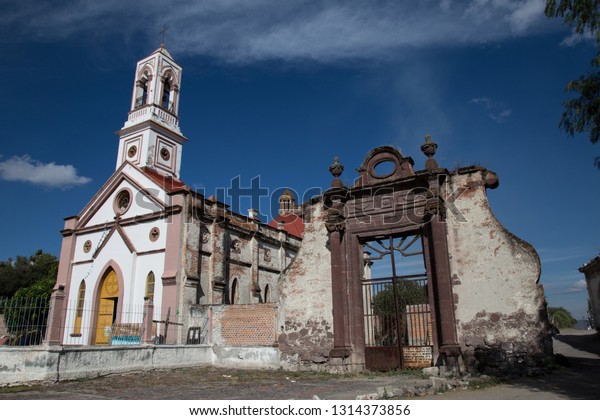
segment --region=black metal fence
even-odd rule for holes
[[[60,317],[60,325],[52,327],[60,330],[60,343],[64,345],[82,346],[91,345],[136,345],[142,343],[148,324],[152,329],[149,336],[154,344],[161,344],[172,341],[183,344],[206,344],[208,340],[209,310],[196,309],[187,314],[182,314],[169,310],[163,311],[160,306],[132,305],[120,305],[112,311],[101,305],[96,306],[89,302],[66,301]],[[50,298],[12,298],[0,297],[0,345],[17,346],[30,346],[42,344],[48,327],[49,320]]]

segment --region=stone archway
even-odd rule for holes
[[[359,177],[354,185],[345,188],[339,180],[343,167],[337,160],[329,169],[335,177],[331,189],[324,194],[324,205],[327,211],[326,224],[329,234],[329,243],[331,254],[334,334],[334,347],[330,353],[330,363],[352,370],[361,370],[369,367],[367,361],[369,343],[368,330],[365,325],[368,308],[365,303],[369,289],[364,287],[365,244],[374,241],[405,237],[417,233],[421,239],[426,273],[422,273],[422,284],[418,287],[425,287],[428,309],[431,325],[431,339],[425,343],[431,348],[431,364],[453,363],[459,353],[446,237],[445,214],[439,187],[446,181],[447,173],[429,161],[427,171],[414,172],[412,158],[403,156],[396,148],[385,146],[371,150],[358,170]],[[399,356],[390,353],[389,358],[398,357],[399,364],[389,359],[380,366],[393,369],[402,366],[402,347],[398,344]],[[402,332],[397,322],[396,340],[402,339]]]

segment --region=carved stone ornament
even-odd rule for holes
[[[345,228],[345,217],[343,216],[344,204],[338,201],[333,203],[327,210],[325,223],[326,227],[329,232],[339,231],[343,231]]]
[[[159,228],[155,227],[153,227],[150,231],[149,235],[149,239],[153,242],[155,242],[160,236],[160,232]]]
[[[343,188],[343,184],[342,182],[339,178],[343,172],[344,168],[344,166],[339,163],[339,157],[335,156],[337,157],[334,157],[334,162],[329,168],[330,173],[334,176],[334,178],[331,183],[331,187],[334,188]]]
[[[271,261],[271,249],[269,248],[265,248],[264,251],[264,261],[269,262]]]
[[[427,135],[425,138],[425,143],[421,147],[422,152],[428,157],[426,164],[426,170],[431,171],[438,169],[437,161],[433,157],[436,152],[438,147],[437,143],[431,141],[431,136]]]
[[[231,252],[237,253],[241,252],[241,241],[236,239],[231,244]]]
[[[200,230],[200,234],[201,242],[205,244],[209,242],[210,238],[210,233],[208,229],[204,226],[202,226]]]
[[[132,145],[131,148],[130,146],[127,153],[129,158],[133,158],[137,153],[137,147],[136,145]]]

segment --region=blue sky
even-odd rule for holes
[[[38,248],[59,255],[64,217],[77,214],[114,171],[118,140],[114,132],[121,128],[129,111],[135,63],[160,45],[160,29],[167,24],[166,46],[183,68],[179,125],[190,141],[184,145],[181,179],[210,195],[228,186],[237,175],[243,188],[255,177],[272,192],[287,186],[300,194],[329,187],[331,177],[327,169],[337,154],[345,168],[343,180],[350,183],[368,150],[379,145],[395,145],[415,160],[417,170],[425,166],[420,147],[427,133],[439,144],[437,161],[449,169],[478,163],[498,173],[501,187],[488,193],[493,211],[508,229],[537,248],[542,261],[542,282],[550,305],[567,307],[579,318],[585,315],[587,299],[583,277],[576,269],[600,252],[600,227],[598,219],[600,173],[593,165],[593,157],[600,154],[600,146],[592,145],[585,136],[569,138],[558,130],[566,81],[588,72],[595,49],[589,36],[576,37],[558,20],[549,21],[543,14],[545,0],[401,1],[186,1],[172,2],[0,0],[0,76],[4,83],[0,111],[2,138],[0,150],[0,190],[6,199],[0,208],[2,235],[0,259],[31,254]],[[269,198],[260,201],[261,214],[269,214]],[[239,210],[245,212],[250,203],[241,203]]]

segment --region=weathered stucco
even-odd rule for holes
[[[600,330],[600,255],[599,255],[580,268],[579,271],[585,275],[586,283],[589,299],[591,312],[596,322],[596,328]]]
[[[446,197],[448,203],[447,220],[448,243],[458,337],[461,345],[463,357],[468,369],[496,373],[529,372],[542,366],[545,357],[551,354],[551,343],[542,286],[538,285],[541,267],[538,255],[532,246],[513,235],[496,219],[488,204],[486,188],[497,186],[497,175],[482,168],[465,168],[450,175]]]
[[[297,255],[279,279],[278,290],[280,301],[279,323],[280,327],[279,344],[282,366],[291,369],[326,369],[329,351],[333,345],[333,326],[331,288],[331,266],[327,232],[323,219],[324,218],[321,201],[305,206],[305,229],[302,244]]]

